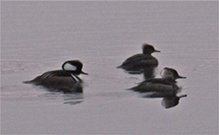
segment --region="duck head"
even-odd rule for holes
[[[172,68],[165,67],[161,72],[161,74],[162,78],[167,79],[168,78],[174,80],[179,79],[177,78],[186,79],[186,77],[180,76],[176,70]]]
[[[87,75],[89,74],[82,71],[83,64],[78,60],[70,60],[65,62],[64,62],[62,66],[63,71],[76,75],[83,74]]]
[[[150,54],[154,52],[160,52],[160,51],[155,49],[152,45],[145,43],[145,45],[144,43],[142,47],[143,51],[143,54]]]

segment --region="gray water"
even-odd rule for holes
[[[159,1],[153,2],[75,2],[10,2],[2,1],[1,6],[1,134],[218,134],[218,1],[204,2],[163,2]],[[161,99],[142,98],[139,94],[125,89],[135,86],[144,79],[142,75],[130,75],[117,67],[128,57],[141,52],[141,46],[144,42],[151,44],[162,53],[153,54],[159,61],[159,65],[156,70],[156,77],[160,77],[159,72],[165,67],[175,68],[180,75],[188,77],[177,81],[182,88],[181,94],[187,94],[187,97],[182,98],[177,106],[166,110],[161,104]],[[40,87],[25,84],[21,82],[32,79],[46,71],[60,69],[63,61],[77,59],[84,63],[83,71],[89,72],[89,76],[79,75],[84,81],[83,94],[66,94],[50,92]]]

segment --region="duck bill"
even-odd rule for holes
[[[88,75],[88,73],[81,71],[81,75],[82,74]]]
[[[186,77],[181,76],[177,76],[179,77],[177,78],[186,79]]]
[[[184,95],[179,96],[179,98],[186,97],[188,96],[186,94]]]
[[[153,51],[156,52],[160,52],[162,51],[156,50]]]

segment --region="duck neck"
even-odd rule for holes
[[[143,49],[143,54],[147,55],[151,55],[151,52],[145,51]]]
[[[176,83],[175,79],[171,77],[166,77],[168,78],[164,78],[165,80],[171,83]]]

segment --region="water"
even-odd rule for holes
[[[1,5],[1,39],[1,134],[126,134],[218,134],[218,2],[141,2],[41,2],[9,2],[3,1]],[[142,75],[131,75],[116,67],[131,55],[141,52],[142,43],[149,43],[162,52],[153,54],[159,61],[159,65],[156,70],[156,77],[160,77],[159,72],[165,67],[176,68],[180,75],[188,77],[184,80],[178,80],[178,84],[182,87],[182,94],[189,95],[181,99],[178,106],[168,109],[161,106],[161,99],[142,98],[139,94],[125,89],[135,86],[144,79]],[[79,76],[84,80],[84,93],[75,95],[50,92],[42,88],[21,83],[23,81],[30,80],[46,71],[60,69],[63,62],[72,59],[78,59],[84,63],[84,71],[89,73],[88,77],[84,75]]]

